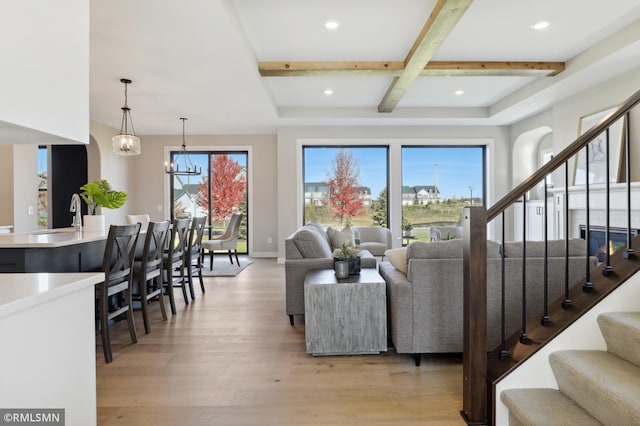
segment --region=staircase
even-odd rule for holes
[[[517,425],[601,425],[640,425],[640,312],[613,312],[598,315],[597,322],[606,343],[607,351],[589,350],[565,350],[553,352],[549,356],[549,363],[559,386],[559,390],[546,388],[530,389],[509,389],[501,392],[500,399],[509,408],[509,425]]]

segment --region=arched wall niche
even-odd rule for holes
[[[86,147],[87,151],[87,167],[88,181],[94,181],[100,179],[101,173],[101,156],[100,147],[97,141],[93,135],[90,135],[89,139],[89,143]]]
[[[552,129],[547,126],[542,126],[535,129],[530,130],[519,135],[515,140],[512,155],[512,187],[514,187],[522,182],[536,171],[542,165],[541,158],[541,149],[549,149],[553,147],[552,134]],[[537,191],[533,191],[532,198],[538,198]]]

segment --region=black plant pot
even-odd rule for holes
[[[360,257],[354,257],[356,258],[349,259],[349,275],[356,275],[360,274],[361,268],[361,261]]]

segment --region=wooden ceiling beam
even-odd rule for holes
[[[438,0],[431,14],[417,38],[405,60],[405,66],[400,76],[396,77],[377,108],[379,112],[391,112],[399,102],[415,79],[419,76],[447,36],[454,27],[470,5],[473,0]]]
[[[275,77],[304,76],[325,76],[348,75],[373,75],[390,76],[399,75],[405,67],[402,61],[387,62],[381,61],[365,61],[353,62],[345,61],[341,62],[327,61],[315,61],[301,62],[291,61],[289,62],[259,62],[258,67],[261,76]]]
[[[399,77],[404,72],[404,63],[400,61],[321,62],[290,62],[260,62],[258,66],[260,75],[266,77],[321,76],[376,76]],[[523,62],[469,61],[435,61],[428,63],[420,72],[418,76],[553,76],[563,71],[566,65],[562,62]]]

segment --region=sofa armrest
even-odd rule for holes
[[[285,259],[285,273],[286,311],[287,315],[297,315],[304,314],[304,282],[307,272],[313,269],[329,269],[333,268],[333,258],[304,258],[300,259]]]
[[[463,259],[410,259],[408,265],[408,276],[412,277],[412,287],[413,307],[412,311],[414,332],[412,345],[414,353],[431,353],[458,352],[462,351],[463,309]]]
[[[413,328],[412,313],[412,308],[413,302],[411,284],[407,279],[406,275],[396,269],[390,262],[386,261],[379,264],[379,272],[386,282],[387,300],[387,312],[388,330],[397,353],[412,353]]]
[[[377,261],[375,257],[367,250],[361,250],[359,256],[361,259],[361,267],[364,268],[377,268]]]

